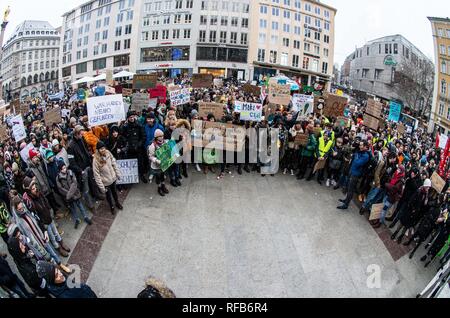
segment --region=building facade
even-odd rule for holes
[[[435,80],[432,109],[430,119],[429,128],[429,132],[437,131],[448,134],[450,131],[450,19],[444,18],[428,17],[432,25],[432,30],[434,41],[436,66],[435,71]]]
[[[61,84],[66,86],[80,78],[88,76],[93,77],[105,73],[109,68],[115,72],[128,71],[135,72],[136,62],[136,56],[135,52],[138,44],[138,28],[141,8],[144,0],[94,0],[86,3],[64,14],[63,19],[61,38],[61,53],[60,57],[61,73]]]
[[[24,21],[15,30],[3,47],[3,53],[1,63],[2,89],[3,99],[7,102],[13,99],[42,96],[45,94],[53,94],[58,91],[59,63],[60,30],[53,27],[46,21]]]
[[[330,83],[333,76],[334,54],[334,33],[336,9],[328,6],[318,1],[282,0],[252,0],[251,14],[252,18],[251,25],[251,37],[249,49],[249,61],[251,65],[251,78],[257,80],[266,75],[272,76],[279,73],[292,77],[298,77],[302,84],[310,86],[316,83]]]
[[[351,63],[353,59],[353,54],[350,54],[345,60],[341,68],[341,73],[340,84],[346,87],[350,88],[350,79]]]
[[[368,42],[362,47],[356,49],[351,58],[350,71],[350,84],[353,90],[362,91],[368,94],[373,95],[386,100],[390,100],[394,99],[403,101],[406,104],[403,97],[400,96],[396,86],[397,78],[396,76],[404,65],[408,65],[413,62],[419,69],[426,64],[432,66],[432,61],[416,47],[404,37],[400,35],[394,35],[381,38]],[[423,98],[423,103],[420,108],[425,108],[432,105],[425,105],[427,99]],[[431,104],[431,98],[429,103]]]

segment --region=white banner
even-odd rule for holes
[[[87,101],[87,107],[90,127],[93,127],[112,123],[116,123],[125,120],[125,115],[124,108],[123,97],[120,93],[120,95],[109,95],[89,98]]]
[[[138,184],[139,182],[138,161],[137,159],[132,159],[128,160],[118,160],[117,163],[119,169],[121,173],[120,181],[119,179],[117,182],[118,185],[131,184]]]
[[[15,141],[18,142],[26,138],[27,136],[23,121],[22,115],[17,115],[11,119],[13,134]]]
[[[185,104],[190,102],[190,89],[186,88],[184,89],[171,91],[170,93],[170,97],[171,105],[176,107],[177,106]]]
[[[444,134],[440,134],[439,137],[439,148],[444,149],[445,151],[446,147],[448,140],[448,136]]]
[[[262,113],[263,109],[262,104],[251,103],[236,101],[235,104],[235,110],[233,110],[237,113],[240,113],[240,119],[244,121],[249,121],[260,122],[262,119]]]
[[[293,97],[292,101],[293,105],[293,109],[295,112],[299,112],[298,116],[303,117],[313,113],[314,111],[314,96],[305,95],[299,94],[294,94]]]

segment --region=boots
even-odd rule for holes
[[[158,187],[158,192],[160,196],[164,197],[165,196],[165,192],[163,190],[161,186]]]
[[[241,175],[242,175],[242,166],[239,166],[238,169],[238,174]]]
[[[166,194],[169,194],[169,191],[165,185],[166,184],[162,184],[161,187],[162,191]]]
[[[250,169],[249,169],[248,165],[245,165],[244,167],[244,171],[248,172],[246,173],[251,173]]]
[[[71,249],[67,247],[63,241],[60,241],[59,244],[62,249],[69,253],[71,252]]]
[[[117,201],[116,205],[119,210],[123,210],[123,206],[118,202]]]
[[[57,250],[60,255],[65,258],[66,258],[70,255],[60,246],[59,247]]]

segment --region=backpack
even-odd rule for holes
[[[372,176],[374,175],[378,164],[378,160],[377,157],[372,154],[373,153],[369,151],[369,160],[366,164],[363,169],[363,175],[366,176]]]

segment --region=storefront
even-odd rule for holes
[[[210,74],[214,76],[216,78],[221,78],[219,77],[225,78],[226,76],[226,69],[224,68],[199,68],[199,73],[202,74]]]
[[[255,67],[254,70],[253,80],[257,81],[261,81],[264,77],[273,77],[277,75],[277,70],[275,69],[260,67]]]

